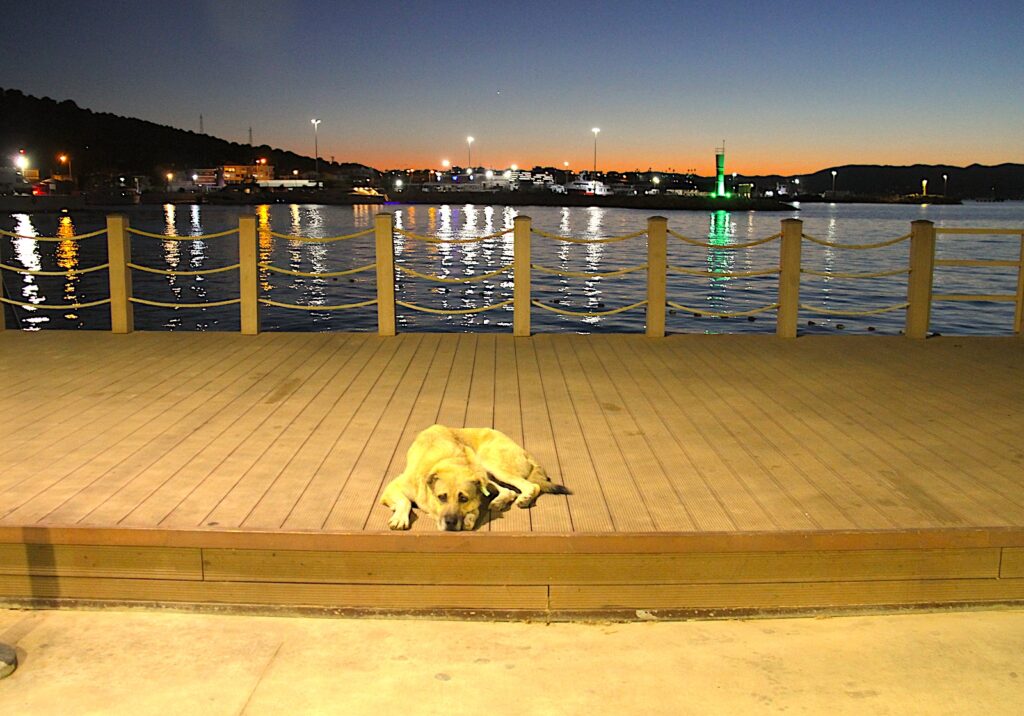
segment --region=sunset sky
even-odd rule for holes
[[[81,106],[197,131],[202,113],[207,134],[245,143],[251,125],[255,142],[313,155],[312,117],[318,117],[320,156],[385,168],[439,167],[443,158],[465,165],[468,135],[474,136],[473,164],[497,167],[570,164],[580,170],[593,166],[593,127],[599,127],[598,168],[714,171],[714,147],[726,140],[729,170],[744,173],[803,173],[841,164],[994,163],[1024,161],[1024,54],[1021,50],[1024,2],[788,2],[518,1],[502,3],[368,2],[82,2],[4,3],[7,49],[0,67],[0,86],[56,99],[72,99]]]

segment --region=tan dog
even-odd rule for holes
[[[394,511],[388,523],[391,530],[409,529],[411,510],[414,505],[436,519],[438,529],[444,531],[470,530],[476,525],[481,507],[486,497],[491,496],[490,510],[504,510],[514,501],[520,507],[530,507],[540,493],[570,494],[563,485],[552,482],[543,469],[526,451],[501,432],[487,428],[451,428],[435,424],[421,432],[408,450],[405,470],[387,485],[380,502]]]

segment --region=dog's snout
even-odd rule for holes
[[[444,525],[446,531],[454,531],[459,529],[461,525],[459,515],[444,515]]]

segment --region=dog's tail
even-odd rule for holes
[[[544,469],[544,468],[535,462],[531,461],[531,471],[528,478],[532,482],[538,484],[542,493],[572,495],[570,490],[562,484],[553,482]]]

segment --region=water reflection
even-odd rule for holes
[[[40,252],[40,242],[29,239],[16,238],[12,240],[15,257],[24,269],[35,271],[42,270],[42,260]],[[38,330],[50,319],[35,308],[27,307],[12,307],[21,324],[29,330]],[[44,303],[45,299],[34,276],[23,273],[22,280],[21,301],[34,304]],[[25,236],[39,236],[29,214],[16,214],[13,233]],[[17,316],[20,311],[26,312],[28,316]]]
[[[729,272],[733,270],[736,251],[725,248],[730,244],[734,233],[729,212],[720,210],[711,213],[708,234],[708,241],[713,247],[708,249],[707,260],[707,265],[710,272]],[[708,293],[706,299],[716,311],[726,311],[728,307],[728,292],[730,277],[711,274],[708,280]]]
[[[62,216],[59,222],[57,236],[66,239],[58,243],[56,250],[56,258],[57,266],[63,270],[68,271],[78,268],[79,264],[79,248],[78,242],[69,239],[75,235],[75,231],[71,216]],[[79,302],[77,294],[77,285],[81,278],[80,274],[70,273],[65,278],[63,295],[65,304],[74,304]],[[65,319],[76,320],[78,316],[73,309],[64,314]]]

